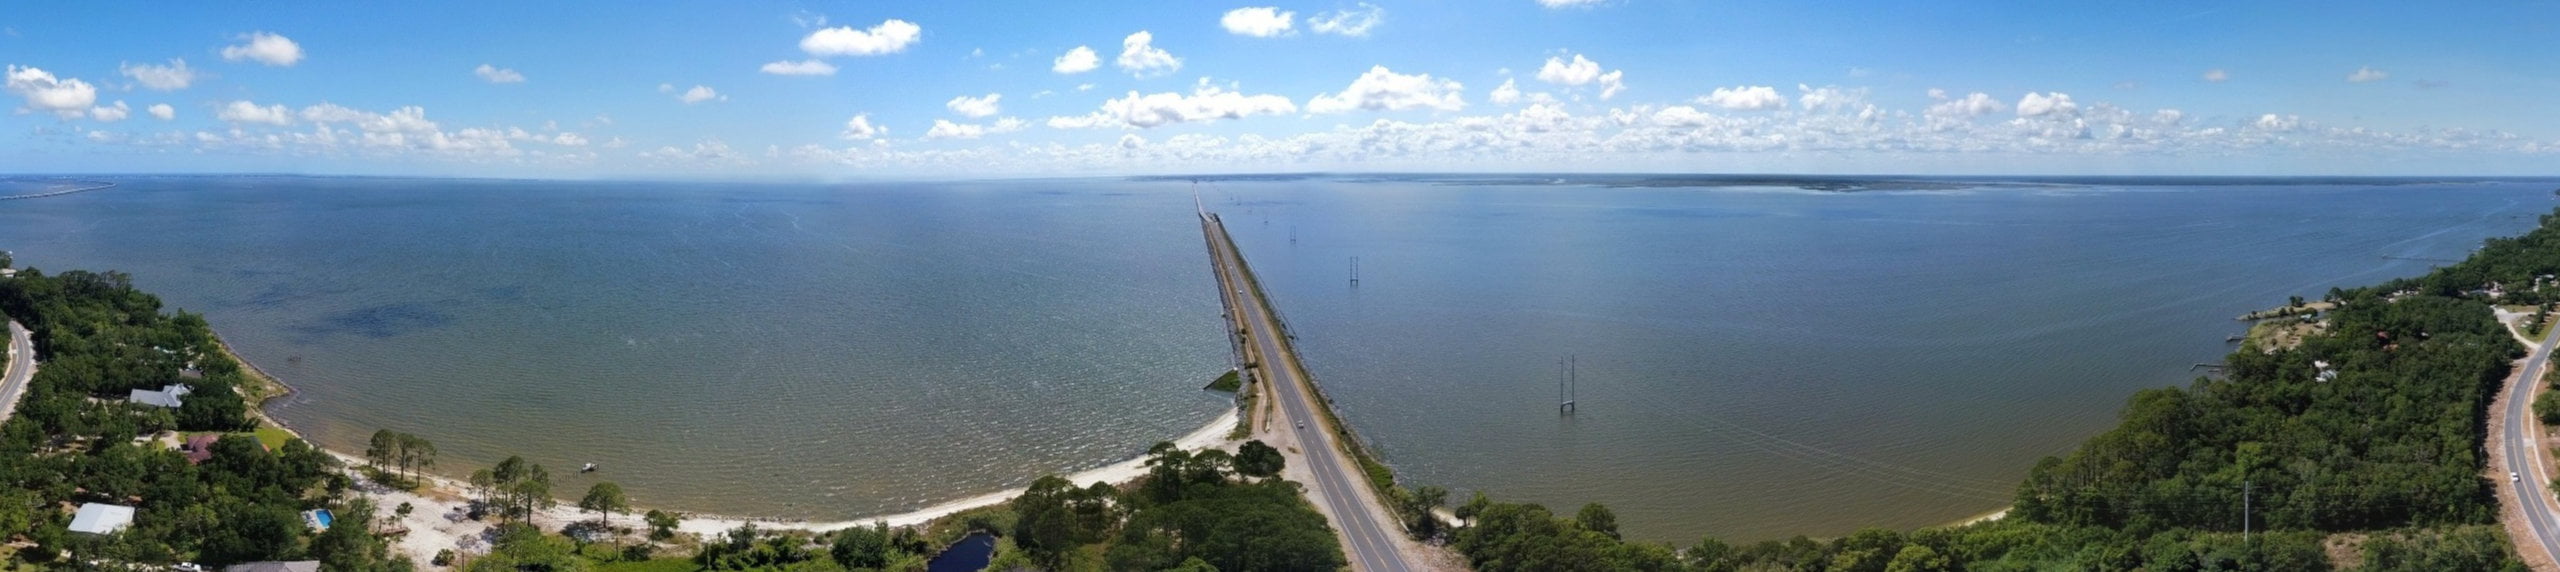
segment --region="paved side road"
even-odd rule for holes
[[[2554,328],[2527,357],[2518,381],[2509,388],[2505,401],[2502,445],[2505,469],[2516,476],[2510,484],[2518,494],[2524,518],[2532,537],[2515,539],[2519,552],[2526,552],[2537,545],[2547,554],[2560,558],[2560,511],[2555,511],[2555,501],[2551,490],[2552,474],[2541,462],[2541,456],[2536,449],[2541,441],[2540,421],[2530,411],[2529,402],[2543,382],[2555,345],[2560,345],[2560,328]]]
[[[24,393],[28,382],[36,369],[31,333],[17,322],[11,320],[7,325],[10,351],[5,373],[0,375],[0,421],[4,421],[14,414],[15,407]]]
[[[1227,284],[1239,289],[1239,318],[1247,333],[1247,342],[1262,358],[1260,379],[1274,389],[1286,418],[1279,430],[1290,431],[1303,446],[1305,463],[1315,478],[1306,484],[1342,538],[1347,558],[1355,570],[1374,572],[1403,572],[1410,569],[1395,536],[1401,531],[1379,515],[1387,514],[1355,464],[1343,454],[1324,418],[1314,413],[1318,404],[1295,360],[1275,318],[1265,308],[1258,285],[1244,276],[1240,253],[1234,251],[1221,223],[1212,215],[1203,215],[1202,220],[1218,269]]]

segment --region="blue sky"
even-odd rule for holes
[[[1293,3],[1243,2],[648,2],[588,5],[463,1],[412,5],[145,3],[18,4],[0,15],[0,62],[9,72],[0,130],[0,172],[281,172],[541,177],[879,178],[1295,171],[1624,171],[1850,173],[2327,174],[2553,174],[2560,155],[2560,5],[2551,2],[2415,3],[2271,3],[1791,2],[1631,0],[1333,1]],[[1081,46],[1094,56],[1088,70],[1069,55]]]

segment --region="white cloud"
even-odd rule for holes
[[[1772,110],[1785,108],[1786,100],[1771,86],[1739,86],[1731,88],[1716,88],[1708,95],[1695,99],[1698,103],[1730,110]]]
[[[278,104],[261,107],[249,101],[239,100],[231,102],[221,109],[217,115],[220,120],[237,124],[258,123],[282,126],[293,123],[293,115],[285,106]]]
[[[1308,19],[1309,28],[1316,33],[1355,37],[1365,37],[1377,26],[1383,22],[1383,9],[1367,2],[1360,2],[1354,8],[1320,13]]]
[[[1293,114],[1298,108],[1287,97],[1268,94],[1250,95],[1221,89],[1202,81],[1190,95],[1172,92],[1141,95],[1133,90],[1125,97],[1108,100],[1096,111],[1087,115],[1052,117],[1046,121],[1049,127],[1062,129],[1081,128],[1150,128],[1173,123],[1234,119],[1257,115]]]
[[[1807,111],[1816,111],[1837,112],[1855,109],[1862,110],[1871,107],[1866,105],[1866,92],[1864,88],[1846,90],[1831,86],[1814,88],[1800,83],[1798,87],[1800,94],[1797,101],[1800,108]]]
[[[1932,99],[1940,100],[1927,109],[1926,114],[1931,116],[1953,118],[1968,118],[2001,112],[2007,109],[2006,104],[1984,93],[1974,92],[1962,98],[1948,98],[1941,90],[1932,90]]]
[[[175,116],[174,108],[164,103],[152,105],[145,109],[149,114],[156,118],[163,120],[173,120]]]
[[[1600,64],[1580,54],[1574,54],[1570,61],[1554,57],[1548,58],[1536,75],[1537,79],[1550,83],[1571,86],[1581,86],[1597,82],[1602,86],[1601,99],[1606,100],[1623,90],[1623,70],[1613,70],[1604,73]]]
[[[1275,7],[1245,7],[1231,10],[1225,13],[1220,20],[1221,27],[1233,34],[1256,37],[1276,37],[1294,34],[1294,12],[1280,10]]]
[[[220,53],[226,61],[254,60],[269,66],[293,66],[304,58],[304,52],[298,44],[285,36],[260,31],[241,37],[247,43],[223,47]]]
[[[2388,78],[2388,73],[2369,67],[2360,67],[2360,68],[2346,77],[2346,81],[2357,83],[2363,83],[2383,80]]]
[[[1183,61],[1165,50],[1152,46],[1152,33],[1143,30],[1124,37],[1124,49],[1117,59],[1117,66],[1136,77],[1145,78],[1167,75],[1180,69]]]
[[[1084,83],[1078,85],[1075,89],[1075,91],[1082,92],[1090,91],[1096,87],[1096,85],[1092,83]]]
[[[1099,57],[1089,46],[1077,46],[1056,58],[1053,62],[1052,72],[1063,74],[1074,74],[1088,72],[1099,67]]]
[[[498,68],[485,63],[474,69],[474,74],[484,80],[494,84],[521,83],[526,81],[525,77],[520,73],[514,70],[505,68]]]
[[[1007,117],[999,120],[990,125],[966,124],[937,119],[925,135],[925,139],[976,139],[988,134],[998,134],[1018,131],[1027,126],[1027,122],[1017,118]]]
[[[936,119],[933,125],[924,136],[927,139],[976,139],[985,133],[984,127],[972,124],[959,124],[946,120]]]
[[[1118,140],[1117,145],[1119,148],[1127,150],[1136,150],[1144,148],[1148,142],[1145,138],[1133,133],[1129,134],[1125,134]]]
[[[2044,93],[2028,92],[2016,105],[2016,114],[2021,117],[2036,117],[2050,115],[2069,115],[2078,111],[2079,107],[2068,94],[2056,92],[2052,93]]]
[[[2227,81],[2230,77],[2228,72],[2223,69],[2216,68],[2205,71],[2201,76],[2201,79],[2208,82],[2219,83]]]
[[[970,118],[981,118],[994,115],[1000,111],[999,102],[1002,96],[1000,93],[990,93],[983,97],[959,96],[947,102],[946,107],[953,112],[962,116]]]
[[[864,140],[877,138],[886,135],[889,130],[885,127],[876,127],[869,121],[867,113],[855,115],[847,121],[845,130],[839,137],[850,140]]]
[[[1545,7],[1550,8],[1585,7],[1599,5],[1607,0],[1536,0],[1539,4]]]
[[[715,89],[702,85],[694,85],[689,89],[676,96],[678,100],[689,105],[711,100],[726,101],[727,97],[718,93]],[[672,91],[670,87],[662,84],[661,92]]]
[[[200,75],[188,67],[184,60],[173,58],[168,65],[164,66],[124,64],[119,67],[120,73],[133,79],[144,87],[160,91],[170,91],[188,88]]]
[[[776,75],[809,76],[833,75],[837,71],[836,67],[823,61],[815,59],[810,59],[799,61],[777,61],[764,64],[759,68],[761,73]]]
[[[113,122],[120,121],[129,117],[130,109],[126,103],[120,100],[114,102],[113,107],[101,106],[92,108],[88,113],[94,119],[101,122]]]
[[[2279,132],[2290,132],[2302,127],[2303,122],[2298,115],[2279,115],[2270,113],[2262,115],[2254,122],[2254,126],[2263,130]]]
[[[1380,110],[1403,110],[1421,108],[1452,112],[1461,111],[1465,106],[1462,96],[1463,86],[1455,80],[1434,78],[1428,74],[1397,74],[1383,66],[1374,66],[1338,94],[1319,94],[1307,102],[1307,112],[1319,114],[1347,112],[1357,109]]]
[[[920,26],[903,20],[889,19],[880,24],[865,30],[857,30],[849,26],[821,29],[804,37],[800,43],[800,48],[814,56],[869,56],[900,52],[919,41],[921,33]]]
[[[1493,103],[1499,105],[1510,105],[1518,101],[1523,93],[1517,88],[1515,79],[1506,78],[1504,83],[1492,91],[1488,98]]]
[[[94,86],[76,78],[59,78],[39,68],[12,65],[7,67],[6,90],[25,99],[25,103],[21,110],[50,112],[68,120],[82,117],[96,101],[96,90]]]

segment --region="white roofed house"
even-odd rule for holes
[[[70,532],[102,535],[111,534],[128,528],[132,523],[134,515],[134,507],[96,503],[85,503],[78,508],[68,528]]]
[[[170,384],[159,390],[151,390],[137,389],[131,390],[128,400],[133,403],[150,405],[169,408],[177,408],[181,406],[181,397],[191,393],[191,389],[183,384]]]

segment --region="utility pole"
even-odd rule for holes
[[[2243,513],[2244,535],[2244,545],[2248,542],[2251,530],[2250,523],[2251,501],[2251,484],[2249,480],[2244,479],[2244,508]]]

